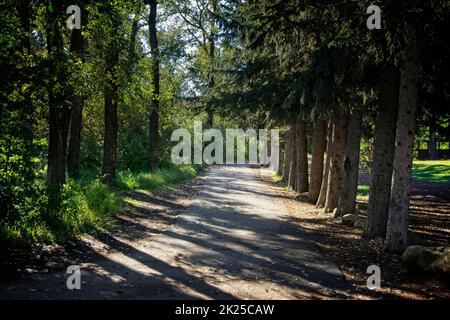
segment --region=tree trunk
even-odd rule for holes
[[[403,252],[406,248],[408,244],[408,231],[411,177],[414,139],[416,118],[419,66],[418,50],[416,39],[413,38],[409,44],[405,49],[405,60],[402,66],[399,95],[399,105],[395,146],[396,150],[394,160],[394,167],[392,181],[392,188],[389,206],[389,210],[385,244],[385,250],[392,252]],[[410,34],[414,37],[414,30]]]
[[[324,164],[324,155],[326,140],[326,124],[324,120],[319,120],[315,122],[313,131],[312,136],[312,147],[311,170],[310,183],[308,193],[309,200],[314,203],[316,203],[318,199],[320,191],[323,176]]]
[[[432,114],[430,117],[429,123],[430,121],[429,128],[429,145],[428,143],[429,159],[431,160],[435,160],[439,159],[439,156],[437,148],[436,133],[437,135],[436,128],[436,119]]]
[[[291,160],[292,156],[293,140],[293,129],[291,128],[286,132],[285,143],[284,154],[283,175],[283,180],[287,182],[289,181],[290,165]]]
[[[344,161],[346,145],[348,118],[346,114],[339,114],[335,116],[333,128],[332,146],[331,150],[329,176],[326,197],[324,208],[324,212],[332,212],[337,207],[342,186],[342,181],[344,173]]]
[[[316,207],[319,208],[323,208],[325,204],[326,196],[327,192],[328,182],[330,166],[330,158],[332,145],[331,140],[332,142],[333,123],[331,119],[328,124],[327,132],[326,155],[325,164],[323,174],[319,196],[317,200]]]
[[[368,218],[364,233],[364,237],[370,239],[381,237],[385,237],[391,186],[392,172],[392,167],[394,155],[394,151],[396,123],[398,107],[399,75],[398,69],[392,65],[387,65],[381,72],[379,91],[379,107],[374,138],[374,148],[371,175],[370,191],[368,203]]]
[[[102,174],[104,175],[103,182],[110,183],[115,179],[117,164],[117,146],[118,124],[118,76],[116,68],[119,62],[119,52],[117,40],[114,38],[118,35],[112,34],[111,36],[113,39],[108,47],[108,50],[106,56],[106,71],[108,80],[105,88],[104,97],[104,135],[103,158]],[[118,30],[120,17],[113,16],[113,30]]]
[[[280,141],[279,146],[279,164],[278,169],[276,174],[282,177],[284,170],[284,166],[285,148],[285,144]],[[283,159],[283,161],[280,160]],[[285,137],[284,138],[285,140]]]
[[[156,21],[157,15],[157,1],[151,1],[145,1],[150,5],[150,9],[148,22],[149,26],[149,38],[152,57],[153,92],[152,103],[152,111],[150,117],[149,146],[149,159],[148,161],[150,170],[154,170],[158,168],[160,159],[159,158],[160,141],[159,130],[160,86],[160,72],[159,49],[158,45]]]
[[[356,201],[358,182],[360,146],[362,123],[362,112],[358,110],[351,113],[348,128],[346,154],[344,162],[344,176],[342,184],[342,188],[336,213],[336,216],[342,216],[345,214],[355,212]]]
[[[296,132],[295,125],[293,125],[291,129],[292,133],[291,132],[292,141],[290,145],[289,155],[289,170],[288,183],[288,187],[293,190],[295,190],[296,184],[296,158],[297,160],[296,153],[297,144],[296,141]]]
[[[74,92],[72,100],[72,109],[69,133],[69,141],[67,159],[67,169],[69,176],[75,176],[79,170],[79,158],[81,142],[82,116],[84,102],[85,98]],[[82,34],[82,29],[73,29],[72,31],[71,40],[70,51],[74,56],[76,60],[80,58],[84,61],[83,51],[86,45],[86,42]],[[86,25],[86,18],[84,18],[83,24]]]
[[[218,0],[212,0],[211,5],[211,9],[208,8],[212,14],[210,18],[210,32],[208,36],[208,50],[207,50],[209,58],[208,83],[208,93],[211,93],[215,86],[214,66],[215,58],[215,36],[216,38],[215,30],[216,18],[215,14],[217,13],[218,7]],[[209,128],[213,128],[214,122],[214,111],[212,106],[208,104],[207,115],[207,125]]]
[[[300,193],[307,192],[308,190],[308,170],[307,147],[307,124],[305,120],[300,119],[296,125],[296,134],[297,132],[296,141],[296,155],[297,159],[296,164],[296,191]]]
[[[138,31],[139,23],[141,8],[141,2],[137,2],[136,5],[136,11],[134,15],[132,26],[128,51],[129,68],[128,77],[128,81],[130,81],[137,62],[136,47],[136,40]]]
[[[104,175],[104,183],[111,183],[115,178],[117,163],[117,144],[118,126],[117,93],[117,80],[110,80],[104,94],[105,103],[104,118],[104,137],[103,160],[102,174]],[[118,62],[118,54],[117,56],[117,60],[114,60]],[[113,70],[109,70],[109,72],[114,72]]]
[[[49,201],[49,211],[54,211],[58,209],[60,202],[60,193],[62,185],[66,182],[67,141],[70,117],[70,106],[66,103],[69,93],[66,84],[67,76],[63,64],[65,57],[62,34],[57,21],[64,17],[64,11],[61,5],[55,1],[51,1],[52,11],[47,8],[48,22],[47,38],[48,58],[48,68],[49,72],[48,83],[49,115],[48,165],[47,177],[48,181]]]
[[[78,95],[74,95],[73,99],[69,135],[69,142],[67,160],[67,168],[69,176],[73,177],[78,174],[79,170],[79,159],[81,143],[82,116],[84,102],[84,98]]]
[[[448,146],[447,150],[449,151],[448,155],[450,158],[450,116],[448,121],[447,128],[447,136],[448,134],[447,139]]]

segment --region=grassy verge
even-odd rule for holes
[[[47,243],[63,241],[71,237],[97,229],[106,229],[117,213],[121,212],[124,201],[122,195],[126,191],[141,189],[151,191],[156,191],[172,187],[177,184],[192,179],[202,170],[201,166],[184,165],[167,167],[153,172],[140,172],[122,171],[117,173],[116,181],[111,185],[106,185],[102,183],[97,172],[93,171],[83,171],[78,178],[72,179],[64,186],[61,210],[52,218],[52,228],[47,225],[48,218],[45,212],[45,199],[42,200],[42,205],[24,213],[14,224],[0,226],[0,242],[15,246],[22,246],[37,243]]]
[[[277,174],[276,172],[272,172],[272,179],[274,182],[278,182],[282,181],[283,177],[282,176]]]
[[[368,185],[358,185],[357,191],[357,195],[360,196],[364,197],[368,197],[370,190],[370,189]]]
[[[436,160],[432,161],[414,161],[412,169],[412,175],[414,179],[430,181],[441,182],[446,183],[450,183],[450,160]]]

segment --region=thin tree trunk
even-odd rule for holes
[[[439,156],[437,148],[436,133],[436,118],[432,115],[431,117],[430,115],[429,126],[429,146],[428,144],[429,158],[431,160],[436,160],[440,157]]]
[[[417,99],[419,68],[419,64],[418,51],[416,39],[412,39],[410,44],[405,49],[405,60],[402,66],[399,95],[399,105],[395,146],[396,150],[394,160],[394,167],[392,181],[392,188],[390,201],[385,244],[385,250],[392,252],[403,252],[406,248],[408,244],[408,233],[411,177],[413,152],[413,147],[416,119]],[[414,36],[414,30],[409,33]]]
[[[216,38],[215,29],[216,19],[215,15],[218,9],[218,0],[212,0],[211,6],[211,10],[212,14],[210,20],[210,32],[208,36],[208,53],[209,59],[208,82],[208,90],[210,94],[215,86],[214,66],[215,60],[215,36]],[[214,111],[211,105],[209,105],[207,111],[207,125],[209,128],[213,128],[214,122]]]
[[[149,24],[149,39],[152,57],[153,92],[152,103],[152,111],[150,117],[149,146],[149,159],[148,161],[150,170],[154,170],[158,168],[160,159],[159,158],[160,141],[159,128],[160,89],[160,72],[159,49],[158,45],[156,21],[157,15],[157,1],[151,0],[145,2],[150,5],[150,9],[148,22]]]
[[[308,193],[308,197],[311,202],[316,203],[318,199],[320,191],[323,176],[324,164],[324,156],[326,141],[326,125],[325,121],[321,120],[317,120],[314,125],[312,136],[312,147],[311,170],[310,183]]]
[[[84,99],[85,98],[74,92],[72,102],[72,110],[70,123],[67,162],[67,169],[69,176],[75,176],[79,170],[79,158],[81,143],[82,115],[83,111]],[[81,29],[73,29],[72,31],[71,40],[70,51],[74,56],[76,60],[80,58],[84,61],[83,51],[84,51],[86,45],[86,41],[83,36]],[[86,23],[85,13],[83,16],[83,25],[87,24]]]
[[[370,239],[381,237],[385,237],[391,186],[393,158],[394,158],[394,151],[396,123],[398,107],[399,75],[398,69],[392,65],[387,65],[381,72],[379,91],[379,107],[374,138],[374,148],[371,175],[370,191],[368,203],[368,218],[364,233],[364,237]]]
[[[74,95],[73,99],[69,135],[69,142],[67,160],[67,168],[69,176],[73,177],[78,174],[79,170],[79,159],[81,142],[82,117],[84,101],[84,97],[78,95]]]
[[[117,42],[114,38],[110,44],[106,56],[106,71],[108,79],[105,89],[104,96],[104,135],[103,158],[102,174],[104,175],[103,182],[107,183],[111,183],[115,178],[117,166],[117,147],[118,125],[118,76],[116,68],[119,62],[119,51]],[[119,17],[114,16],[113,30],[117,30],[119,26]],[[111,35],[113,38],[117,36],[113,34]]]
[[[296,134],[297,132],[296,141],[296,155],[297,159],[296,164],[296,191],[300,193],[307,192],[308,190],[308,170],[307,147],[307,124],[305,120],[299,119],[296,125]]]
[[[348,213],[354,213],[355,211],[358,182],[360,147],[362,120],[362,115],[361,111],[357,110],[351,113],[348,128],[346,154],[344,162],[344,175],[341,192],[338,205],[335,216],[342,216]]]
[[[57,22],[63,15],[63,7],[55,1],[50,1],[53,11],[47,8],[48,22],[47,39],[49,75],[48,80],[49,116],[48,164],[48,169],[47,173],[49,197],[49,211],[54,211],[58,209],[60,202],[60,193],[62,185],[66,182],[67,142],[71,107],[66,103],[69,93],[65,85],[67,76],[62,63],[65,58],[62,33]]]
[[[332,142],[333,123],[331,119],[328,124],[327,135],[326,152],[326,156],[324,169],[323,174],[320,191],[318,199],[316,205],[317,208],[323,208],[325,204],[326,197],[328,184],[330,165]]]
[[[138,31],[140,14],[141,8],[141,2],[139,1],[136,5],[136,11],[133,20],[132,26],[132,30],[130,35],[130,39],[128,51],[128,58],[130,66],[128,76],[129,80],[131,80],[131,78],[132,74],[135,69],[137,57],[136,52],[136,40]]]
[[[342,186],[342,181],[344,173],[344,167],[343,169],[346,145],[348,118],[346,114],[339,114],[335,116],[333,128],[332,148],[330,158],[330,166],[328,184],[324,209],[325,212],[332,212],[337,207]]]
[[[105,103],[104,122],[104,137],[103,160],[102,174],[104,175],[104,182],[109,183],[115,179],[117,164],[117,146],[118,124],[117,95],[117,81],[111,79],[108,84],[104,94]],[[118,55],[112,59],[118,63]],[[109,72],[114,72],[113,70],[109,70]]]

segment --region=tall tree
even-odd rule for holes
[[[285,138],[284,154],[283,175],[283,180],[288,183],[292,155],[293,143],[293,130],[294,129],[290,128],[286,131]]]
[[[295,139],[296,147],[296,158],[297,156],[296,165],[296,191],[300,193],[307,192],[308,190],[308,169],[307,146],[307,125],[306,121],[300,118],[296,125],[296,141]]]
[[[295,142],[296,132],[296,126],[297,125],[293,124],[291,130],[291,141],[289,145],[289,149],[288,154],[290,154],[289,161],[289,173],[287,183],[288,183],[288,187],[292,189],[293,190],[295,190],[296,186],[296,182],[297,160],[297,147],[298,147]]]
[[[325,164],[324,167],[322,179],[319,195],[316,203],[316,207],[319,208],[323,208],[325,204],[326,197],[328,185],[329,174],[330,168],[330,164],[332,145],[333,124],[333,120],[329,120],[327,131],[326,150]]]
[[[118,71],[119,63],[120,41],[117,34],[121,23],[121,18],[116,9],[112,5],[108,3],[106,8],[111,16],[111,32],[105,54],[106,76],[106,81],[104,91],[104,134],[103,157],[102,174],[104,175],[103,182],[110,183],[115,179],[117,166],[117,153],[118,121],[118,98],[119,78]]]
[[[336,216],[342,216],[348,213],[354,213],[355,211],[357,191],[358,182],[360,145],[362,120],[362,112],[359,110],[354,110],[350,115],[347,137],[347,144],[346,153],[344,161],[344,175],[342,184],[342,188],[336,212]]]
[[[344,173],[344,160],[346,147],[348,119],[347,114],[341,112],[334,115],[333,128],[332,145],[330,157],[330,162],[328,182],[327,190],[324,208],[324,212],[332,212],[337,207],[342,186],[342,181]]]
[[[83,107],[85,100],[84,96],[74,90],[72,100],[72,109],[70,123],[67,160],[67,169],[69,176],[75,176],[79,170],[79,159],[80,155],[82,123]],[[84,53],[87,46],[87,42],[82,32],[82,29],[75,29],[72,30],[70,46],[70,51],[75,61],[85,62]],[[84,12],[84,6],[81,6],[82,28],[87,24],[87,12]]]
[[[212,0],[211,7],[210,25],[210,29],[208,37],[208,55],[209,59],[208,80],[208,91],[212,91],[215,86],[215,70],[214,70],[216,50],[216,16],[218,13],[218,0]],[[208,119],[208,127],[212,128],[214,124],[214,110],[210,104],[207,109]]]
[[[69,100],[70,94],[67,84],[67,56],[64,49],[64,45],[62,33],[65,15],[65,7],[60,1],[52,0],[48,0],[46,4],[47,22],[48,79],[49,120],[48,155],[48,167],[47,172],[49,196],[49,209],[51,212],[57,210],[60,204],[60,193],[62,186],[66,181],[67,155],[68,132],[69,128],[71,112],[70,105],[66,102]]]
[[[326,143],[326,122],[322,120],[316,120],[314,124],[312,136],[312,145],[311,168],[310,183],[308,191],[308,197],[311,202],[316,203],[319,196],[322,179],[323,175],[324,165],[324,154]]]
[[[409,36],[404,51],[404,60],[401,70],[399,97],[399,102],[395,148],[394,166],[392,180],[392,188],[389,206],[389,211],[385,244],[386,251],[403,252],[406,248],[408,244],[408,231],[411,177],[414,139],[416,118],[417,100],[419,69],[419,52],[417,36],[413,26],[408,23],[405,29],[407,35]]]
[[[149,34],[149,40],[152,58],[152,76],[153,92],[150,118],[149,139],[149,155],[148,162],[150,171],[158,168],[160,159],[159,158],[160,143],[159,126],[160,92],[160,62],[158,42],[157,31],[157,0],[146,0],[145,4],[149,5],[150,9],[148,18]]]
[[[370,189],[368,204],[368,220],[364,232],[364,237],[371,239],[378,237],[384,237],[386,232],[387,218],[389,203],[394,153],[395,131],[398,107],[399,77],[399,73],[398,68],[391,64],[387,64],[381,71],[378,93],[378,98],[379,104],[374,137],[374,149],[372,165]]]

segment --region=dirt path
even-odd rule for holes
[[[206,178],[196,198],[189,207],[176,217],[176,222],[157,236],[152,228],[151,210],[144,197],[133,201],[133,205],[140,213],[132,218],[122,217],[127,223],[126,230],[97,237],[87,237],[84,241],[85,247],[80,253],[85,260],[80,260],[82,286],[80,290],[68,290],[66,286],[67,275],[65,271],[29,274],[18,280],[0,283],[0,299],[22,298],[53,299],[171,299],[181,298],[232,299],[279,299],[342,298],[351,285],[345,280],[337,267],[326,260],[317,247],[293,221],[283,202],[283,194],[259,177],[259,169],[241,166],[210,167],[206,174]],[[160,199],[159,206],[168,219],[174,218],[173,213],[164,211],[164,199]]]

